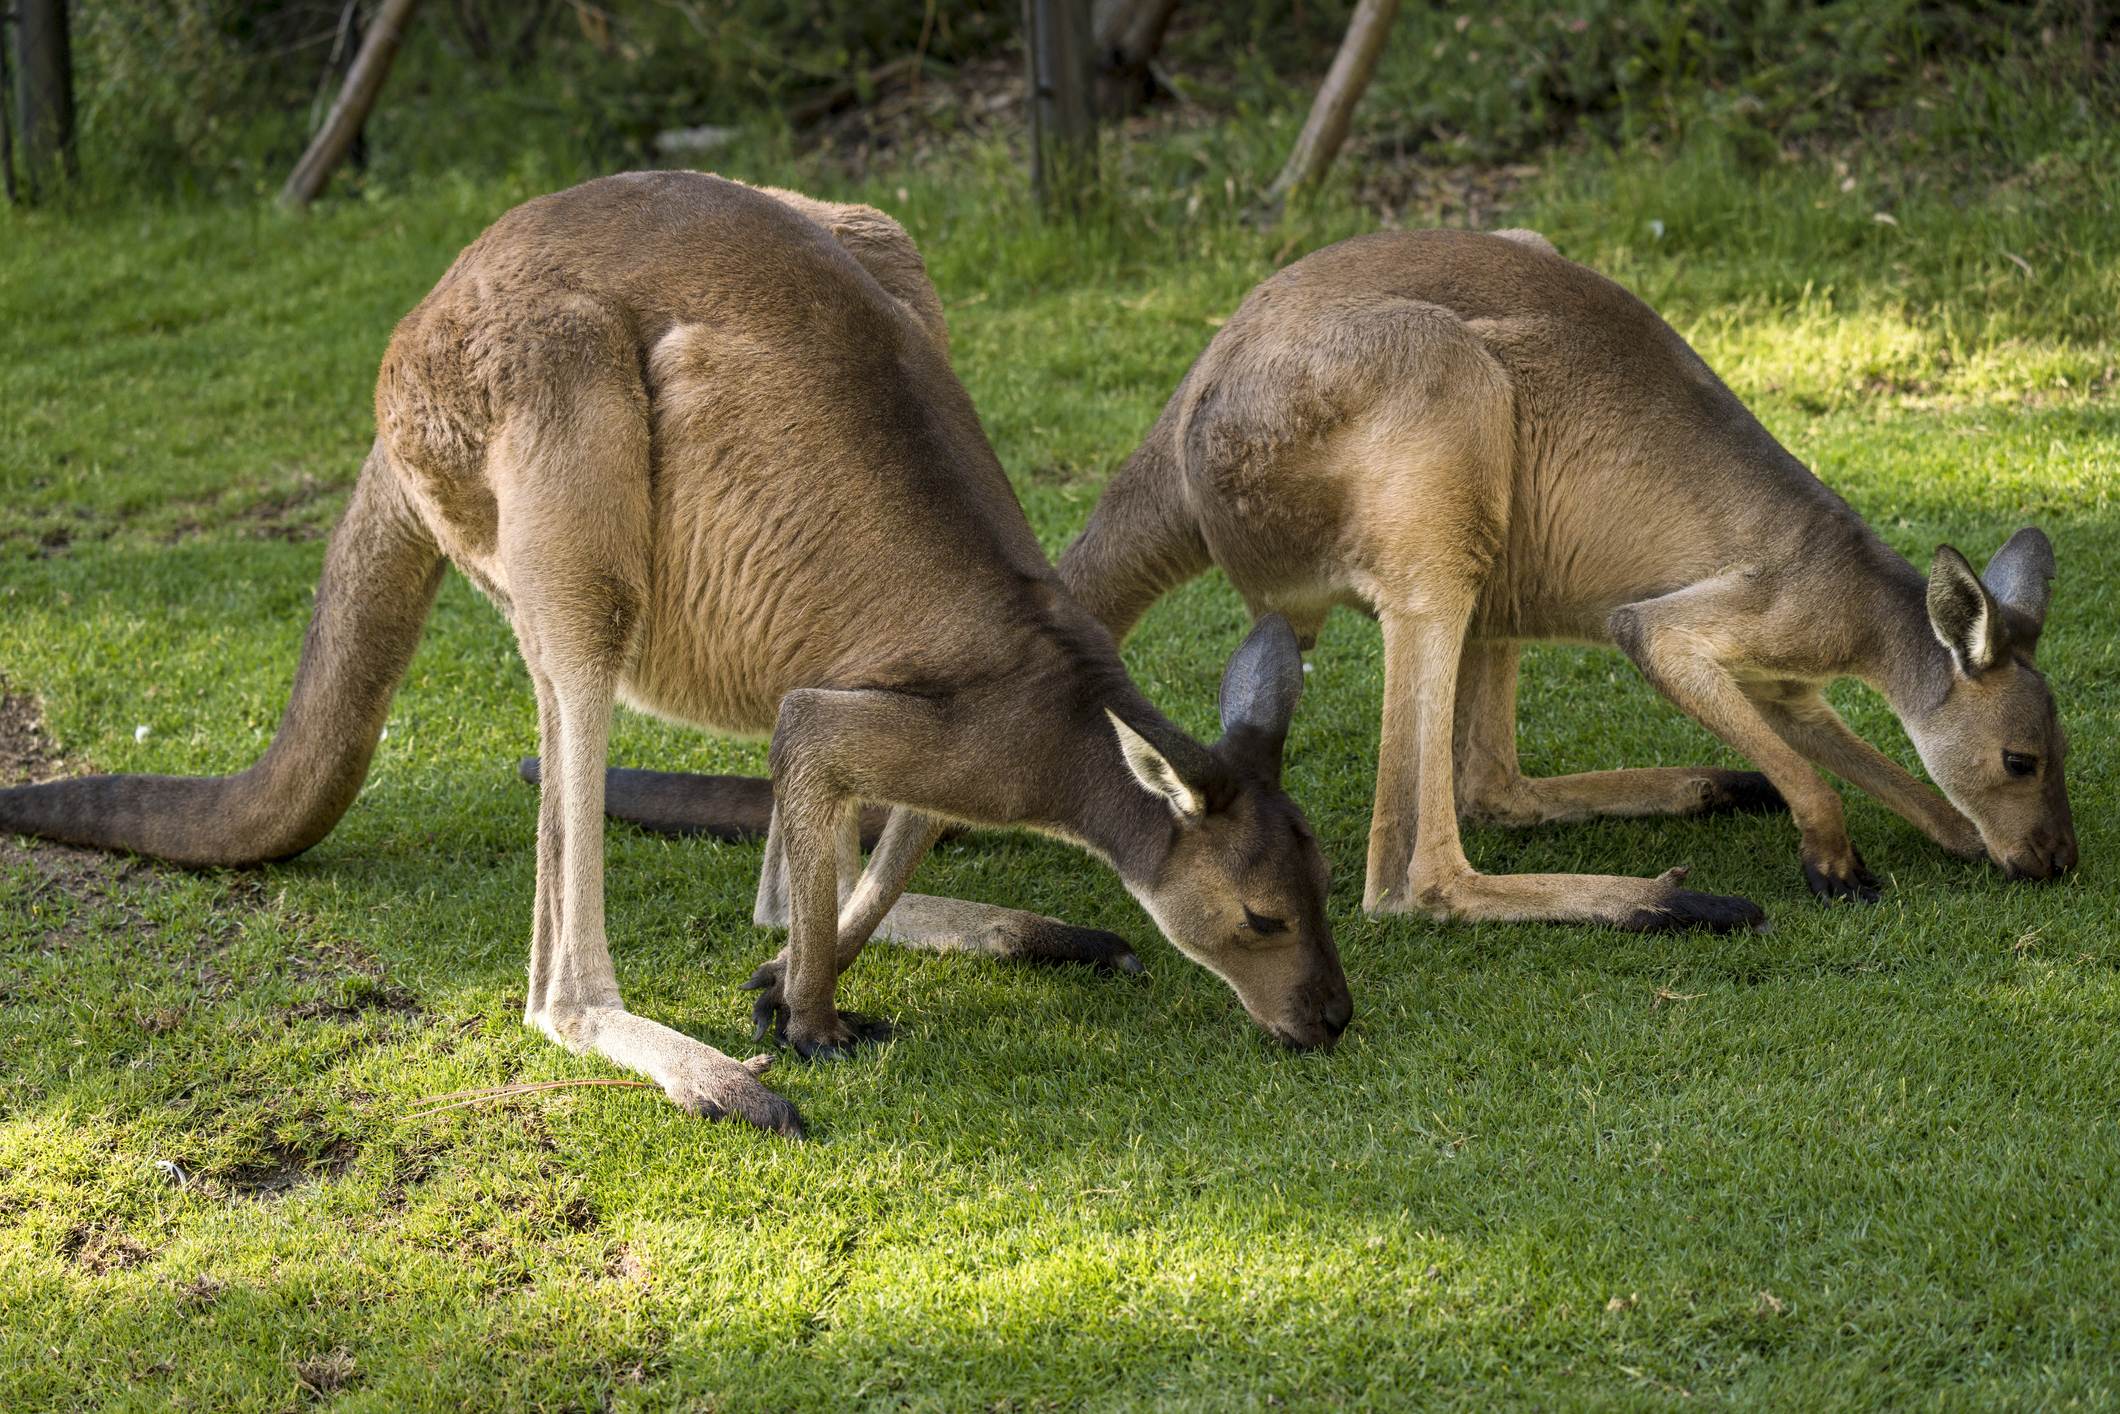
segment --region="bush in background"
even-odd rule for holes
[[[1556,144],[1657,145],[1713,132],[1741,163],[1787,158],[1886,125],[2008,162],[2028,138],[2022,116],[2058,90],[2085,112],[2106,102],[2108,65],[2120,32],[2106,8],[2078,0],[2013,4],[1903,0],[1502,0],[1482,5],[1406,7],[1359,126],[1368,152],[1490,164],[1521,159]],[[872,98],[876,69],[917,54],[935,75],[1013,56],[1019,0],[808,0],[430,0],[418,17],[349,180],[371,189],[455,172],[481,178],[531,169],[550,183],[653,161],[658,130],[700,124],[742,125],[774,142],[786,139],[791,110]],[[278,187],[335,93],[373,0],[76,0],[76,49],[84,157],[92,186],[106,192],[266,193]],[[1301,109],[1352,10],[1350,0],[1194,0],[1182,7],[1165,58],[1189,99],[1238,119]]]

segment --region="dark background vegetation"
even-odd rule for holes
[[[1860,134],[1913,136],[1961,154],[2007,156],[2017,135],[1997,114],[2015,93],[2064,89],[2087,107],[2104,103],[2119,26],[2114,8],[2088,0],[2020,4],[1850,0],[1811,5],[1780,0],[1505,0],[1488,6],[1408,6],[1357,127],[1357,149],[1495,164],[1520,159],[1552,144],[1662,142],[1711,127],[1743,161],[1764,162]],[[876,69],[898,61],[888,81],[904,88],[916,54],[932,98],[913,114],[923,136],[946,137],[986,115],[937,95],[972,71],[1010,73],[1016,61],[1017,0],[938,0],[934,6],[878,0],[433,0],[421,9],[359,166],[341,182],[390,185],[451,172],[482,178],[534,164],[560,179],[653,162],[658,130],[706,123],[743,126],[751,142],[818,145],[832,110],[877,99]],[[90,192],[265,194],[284,178],[333,95],[369,6],[335,0],[77,0],[74,22],[84,167]],[[1182,6],[1162,57],[1167,74],[1192,104],[1236,115],[1301,106],[1329,59],[1352,7],[1346,0],[1232,0]]]

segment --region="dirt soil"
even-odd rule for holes
[[[85,762],[70,770],[53,750],[43,731],[38,705],[33,697],[6,692],[4,683],[0,683],[0,788],[35,783],[86,772]]]
[[[28,847],[16,836],[0,836],[0,874],[26,865],[38,878],[26,896],[35,898],[53,890],[81,903],[81,908],[66,910],[67,921],[47,939],[47,946],[66,948],[93,926],[97,931],[114,924],[145,922],[133,893],[157,874],[154,866],[140,859],[44,841]],[[92,773],[86,759],[63,760],[43,730],[38,704],[31,695],[8,692],[0,684],[0,789]]]

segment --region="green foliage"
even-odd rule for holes
[[[1493,6],[1409,6],[1403,13],[1369,99],[1370,123],[1381,140],[1489,161],[1524,154],[1582,134],[1620,143],[1694,135],[1705,126],[1738,138],[1741,156],[1757,161],[1814,135],[1844,136],[1869,109],[1907,107],[1902,119],[1924,127],[1917,99],[1933,100],[1957,81],[1999,85],[2017,102],[2060,86],[2071,95],[2099,92],[2106,81],[2106,54],[2120,33],[2102,13],[2055,5],[1925,4],[1917,0],[1750,0],[1590,0],[1557,9],[1540,0],[1510,0]]]
[[[570,178],[649,159],[654,131],[679,124],[745,121],[775,132],[778,106],[917,48],[926,18],[923,7],[840,0],[790,5],[767,0],[616,0],[578,5],[547,0],[438,0],[419,9],[368,136],[373,176],[386,185],[457,170],[491,175],[525,167]],[[86,163],[94,189],[258,194],[277,188],[335,96],[373,4],[326,0],[81,0],[75,5],[76,65]],[[950,0],[936,5],[925,54],[945,67],[994,51],[1014,31],[1015,7],[996,0]]]
[[[1477,9],[1407,6],[1360,121],[1371,148],[1488,161],[1531,155],[1553,143],[1660,141],[1720,132],[1749,166],[1807,144],[1881,127],[1861,115],[1889,111],[1884,127],[1941,152],[2008,138],[2010,109],[2050,102],[2105,103],[2107,56],[2120,33],[2097,12],[2054,5],[1942,4],[1905,0],[1591,0],[1556,10],[1541,0],[1508,0]],[[385,191],[459,171],[484,180],[513,172],[541,185],[654,162],[657,131],[705,123],[743,127],[756,151],[785,150],[787,111],[836,92],[866,102],[879,66],[920,54],[936,76],[1012,51],[1019,7],[1001,0],[952,0],[927,7],[862,0],[610,0],[600,4],[453,0],[422,8],[344,188]],[[83,149],[91,191],[262,195],[278,187],[336,92],[367,7],[337,0],[80,0],[75,9]],[[1182,10],[1165,59],[1190,98],[1243,121],[1305,105],[1352,8],[1338,0],[1251,0]],[[946,112],[929,120],[945,132],[956,120]]]

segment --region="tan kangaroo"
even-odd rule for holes
[[[1060,563],[1067,585],[1122,642],[1154,599],[1215,563],[1257,614],[1282,613],[1308,648],[1331,607],[1348,604],[1379,619],[1385,647],[1383,723],[1364,908],[1459,919],[1595,921],[1631,928],[1744,925],[1762,916],[1754,904],[1677,889],[1681,869],[1656,878],[1479,875],[1462,853],[1458,819],[1512,825],[1787,803],[1801,834],[1802,873],[1819,896],[1875,900],[1879,886],[1846,832],[1841,801],[1812,763],[1866,789],[1960,859],[1989,856],[2012,877],[2048,878],[2077,862],[2063,769],[2067,741],[2033,656],[2048,607],[2054,554],[2040,530],[2018,530],[1979,577],[1951,546],[1939,547],[1926,580],[1774,439],[1671,328],[1622,286],[1562,257],[1537,234],[1429,231],[1358,236],[1303,258],[1258,287],[1210,343]],[[1711,769],[1634,769],[1530,780],[1519,773],[1514,722],[1519,642],[1546,639],[1617,644],[1667,698],[1758,766],[1763,776]],[[1840,676],[1856,676],[1887,697],[1947,801],[1851,732],[1820,694]]]
[[[1109,862],[1177,947],[1227,980],[1258,1024],[1291,1046],[1330,1047],[1352,1011],[1325,913],[1327,866],[1301,814],[1279,787],[1282,745],[1303,677],[1288,625],[1268,618],[1232,659],[1223,686],[1223,739],[1203,747],[1165,720],[1126,676],[1109,633],[1065,591],[1034,538],[948,360],[942,310],[911,240],[888,217],[685,172],[608,177],[516,207],[469,247],[392,338],[377,387],[378,437],[331,543],[287,713],[263,760],[230,778],[94,777],[0,792],[0,829],[215,866],[287,858],[321,840],[356,796],[447,560],[508,614],[535,688],[545,764],[526,1020],[560,1043],[646,1074],[687,1110],[800,1134],[795,1108],[757,1081],[769,1058],[741,1061],[624,1009],[604,933],[602,837],[606,752],[613,701],[722,732],[771,737],[773,817],[759,910],[789,923],[788,949],[760,971],[760,1007],[804,1057],[834,1055],[874,1029],[835,1007],[835,986],[947,820],[1023,826],[1068,839]],[[894,805],[866,871],[855,879],[859,803]]]

